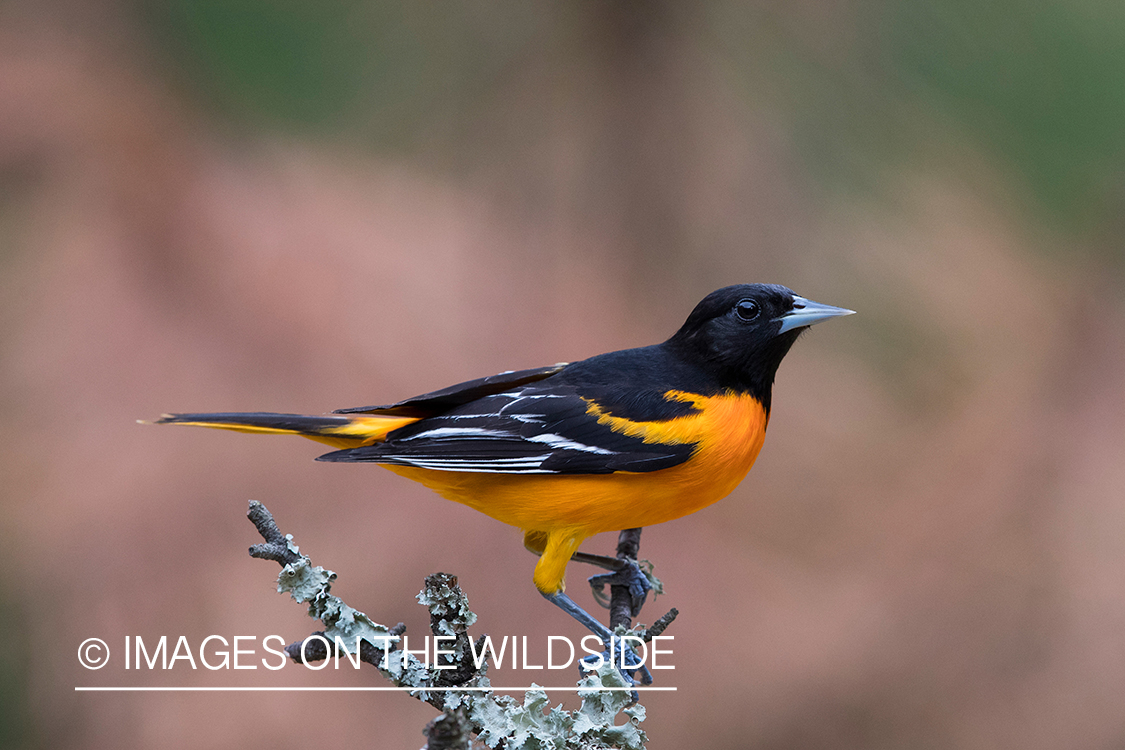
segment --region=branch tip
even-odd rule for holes
[[[257,501],[250,500],[247,516],[265,541],[263,544],[255,544],[249,548],[250,557],[272,560],[283,566],[297,562],[302,556],[291,547],[288,539],[280,530],[272,514],[263,504]]]

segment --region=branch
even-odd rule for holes
[[[652,573],[652,564],[646,560],[638,560],[641,528],[625,529],[620,532],[616,550],[616,558],[637,561],[639,566],[648,579],[654,595],[663,594],[663,585]],[[627,585],[613,584],[609,587],[611,591],[610,606],[610,629],[617,631],[629,631],[632,625],[631,604],[631,596]],[[637,634],[647,643],[653,637],[661,635],[668,626],[675,620],[679,613],[678,609],[674,608],[656,620],[652,627],[640,629]]]
[[[471,727],[465,712],[461,710],[445,712],[428,723],[423,733],[427,738],[427,743],[423,750],[469,750],[471,741]]]
[[[429,576],[417,600],[430,610],[430,629],[434,635],[453,636],[452,655],[441,660],[450,669],[435,669],[394,647],[406,628],[400,623],[392,628],[379,624],[329,592],[337,574],[315,565],[280,529],[264,505],[251,500],[248,516],[266,542],[250,547],[250,556],[277,561],[282,567],[277,584],[279,593],[288,593],[298,602],[307,603],[310,616],[321,621],[326,628],[288,646],[286,651],[296,662],[345,657],[358,644],[359,659],[374,666],[394,685],[412,688],[410,694],[444,712],[426,727],[429,750],[468,750],[471,734],[491,748],[522,750],[546,747],[588,750],[643,750],[647,738],[639,726],[645,716],[644,706],[632,704],[625,680],[609,662],[578,681],[582,707],[569,713],[559,706],[548,711],[548,694],[537,688],[526,691],[522,705],[510,696],[493,694],[487,674],[488,664],[482,649],[483,636],[472,644],[467,631],[477,620],[454,576],[440,573]],[[428,690],[437,687],[465,687],[479,690]],[[616,725],[616,717],[624,712],[626,723]]]
[[[632,625],[631,598],[628,586],[615,584],[610,587],[611,592],[610,607],[610,629],[614,630],[619,626],[628,629]],[[633,528],[620,531],[616,551],[616,557],[620,559],[638,560],[641,528]]]

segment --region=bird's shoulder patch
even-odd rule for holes
[[[588,414],[615,432],[651,443],[670,445],[691,444],[699,446],[712,441],[716,435],[731,435],[739,433],[743,424],[756,425],[763,420],[764,408],[759,400],[750,395],[730,391],[714,395],[707,395],[672,389],[663,393],[665,403],[685,405],[687,409],[671,409],[667,412],[656,411],[651,418],[629,418],[618,416],[606,410],[596,401],[588,401]]]

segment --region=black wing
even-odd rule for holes
[[[339,409],[332,412],[338,414],[369,413],[391,416],[422,417],[434,416],[484,397],[542,380],[561,371],[568,363],[561,363],[555,365],[517,371],[508,371],[495,375],[468,381],[404,400],[393,404]]]
[[[351,462],[375,462],[449,471],[505,473],[602,474],[620,471],[645,472],[668,468],[688,459],[696,447],[692,444],[645,443],[643,439],[616,432],[587,412],[591,402],[566,381],[512,387],[460,405],[389,433],[385,442],[326,454],[317,460]],[[668,402],[661,395],[651,394],[668,408],[660,409],[662,419],[682,414],[684,404]],[[452,394],[458,397],[477,385],[470,385]],[[389,408],[413,407],[414,399]],[[450,397],[439,390],[435,398],[444,399]],[[524,376],[512,372],[513,380]]]

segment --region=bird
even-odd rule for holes
[[[812,325],[855,311],[814,302],[776,284],[740,284],[717,289],[697,304],[681,327],[663,343],[598,355],[579,361],[502,373],[465,382],[390,404],[339,409],[325,416],[257,412],[164,414],[156,423],[200,426],[260,434],[295,434],[336,448],[317,461],[378,464],[439,494],[523,531],[525,546],[539,556],[532,579],[541,594],[598,636],[610,653],[632,652],[603,624],[576,604],[565,592],[565,571],[572,558],[602,566],[612,572],[589,579],[596,590],[607,583],[628,585],[635,617],[649,587],[636,562],[578,552],[583,541],[598,533],[655,525],[691,514],[729,495],[749,472],[762,447],[770,417],[772,387],[780,363],[800,335]],[[641,666],[642,679],[652,680]]]

